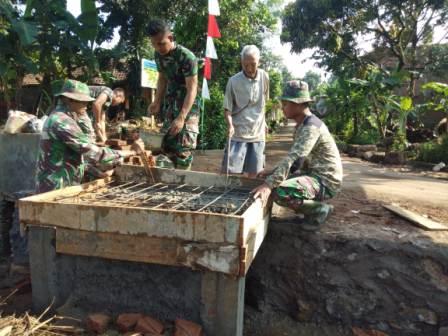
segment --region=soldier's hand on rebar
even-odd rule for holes
[[[172,122],[169,133],[172,135],[176,135],[180,133],[180,131],[184,128],[185,122],[184,118],[183,118],[180,116],[179,116]]]
[[[268,184],[264,183],[263,184],[259,186],[252,190],[253,195],[254,199],[260,198],[262,202],[263,206],[266,205],[267,202],[271,193],[271,188]]]

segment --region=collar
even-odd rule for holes
[[[257,69],[257,73],[255,77],[256,78],[251,78],[246,75],[243,69],[242,71],[241,71],[244,77],[245,78],[250,81],[258,81],[260,78],[260,73],[259,69]]]

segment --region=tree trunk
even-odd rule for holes
[[[376,96],[375,98],[372,94],[371,98],[374,106],[373,107],[373,111],[376,117],[376,121],[378,130],[381,140],[385,140],[385,131],[384,126],[381,121],[381,117],[380,108],[377,101]]]

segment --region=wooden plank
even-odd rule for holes
[[[263,207],[260,199],[257,199],[245,212],[243,215],[243,222],[241,231],[242,233],[241,241],[242,247],[241,251],[240,272],[240,276],[245,276],[259,249],[266,235],[270,218],[270,207]]]
[[[439,231],[448,230],[448,226],[444,224],[436,222],[430,219],[417,214],[409,210],[404,209],[399,206],[395,204],[389,205],[382,205],[387,209],[392,212],[409,221],[419,227],[429,231]]]
[[[31,224],[83,230],[97,232],[108,232],[134,235],[143,234],[163,238],[177,238],[197,242],[224,243],[237,244],[240,237],[240,226],[241,218],[216,214],[187,212],[183,211],[171,211],[164,209],[127,208],[125,207],[96,205],[29,202],[22,202],[19,206],[21,223],[25,225]]]
[[[97,233],[85,231],[62,229],[56,229],[56,252],[64,254],[86,256],[99,257],[108,259],[133,261],[169,265],[178,265],[177,254],[178,244],[176,240],[141,236],[132,236],[107,233]]]
[[[39,194],[24,198],[19,201],[19,205],[21,201],[28,202],[36,202],[53,201],[60,197],[67,197],[74,196],[80,193],[89,192],[100,188],[104,186],[113,180],[111,176],[106,178],[97,180],[80,185],[67,187],[60,189]]]
[[[117,260],[122,260],[174,266],[180,266],[223,273],[235,276],[239,274],[240,258],[238,246],[215,244],[196,244],[174,239],[151,237],[143,235],[134,236],[110,233],[103,233],[57,228],[56,233],[56,253],[95,257]]]
[[[270,217],[270,213],[266,213],[263,218],[259,218],[255,226],[252,226],[251,230],[249,231],[245,240],[245,244],[241,251],[241,257],[240,276],[245,276],[247,273],[257,253],[260,248],[263,241],[267,233]]]

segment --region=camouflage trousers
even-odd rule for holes
[[[176,169],[182,169],[187,170],[191,169],[193,158],[192,150],[196,148],[198,133],[196,132],[188,131],[185,126],[180,133],[176,135],[172,135],[167,132],[163,139],[162,144],[162,150],[165,155],[171,160],[173,164]]]
[[[303,204],[304,200],[309,200],[322,201],[334,197],[335,193],[324,186],[321,182],[318,176],[301,175],[287,179],[278,187],[273,192],[273,198],[274,202],[281,206],[288,207],[298,212]]]

